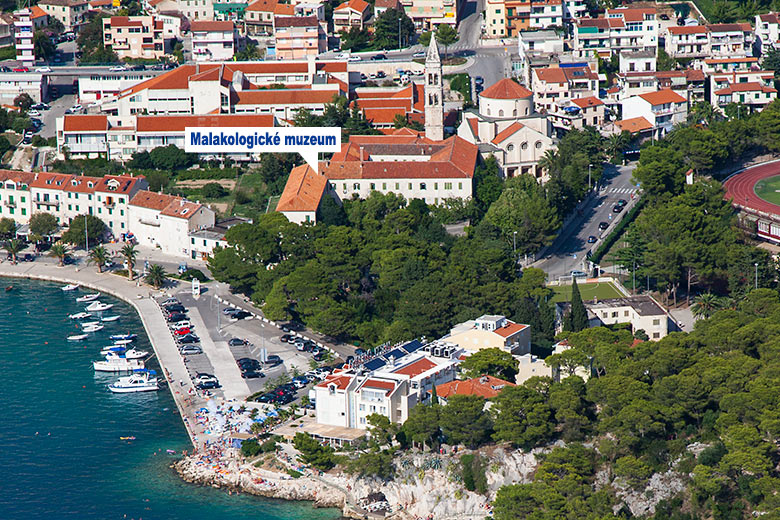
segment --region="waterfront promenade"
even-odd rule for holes
[[[162,293],[147,286],[139,286],[124,277],[108,273],[98,274],[94,267],[72,266],[59,267],[55,264],[40,261],[19,263],[14,265],[9,261],[3,261],[0,265],[0,276],[22,278],[31,278],[79,285],[106,293],[126,301],[136,309],[144,325],[145,329],[173,396],[193,445],[198,451],[202,451],[209,437],[195,419],[195,412],[203,407],[207,402],[193,391],[189,394],[192,384],[187,369],[159,308],[153,297]]]

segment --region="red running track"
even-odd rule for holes
[[[762,199],[755,193],[754,186],[759,181],[772,176],[780,175],[780,161],[771,163],[764,164],[748,168],[742,172],[734,175],[724,183],[727,199],[733,199],[732,203],[743,208],[774,215],[780,215],[780,206],[773,204]]]

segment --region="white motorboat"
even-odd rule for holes
[[[94,294],[90,294],[79,297],[75,300],[78,302],[91,302],[96,300],[100,297],[100,293],[92,293]]]
[[[134,371],[130,376],[120,378],[114,383],[108,386],[110,391],[116,393],[131,393],[151,391],[157,391],[159,387],[155,371],[151,370],[142,369]]]
[[[83,328],[95,326],[100,324],[100,322],[98,321],[91,321],[87,322],[81,322],[81,325]]]
[[[112,316],[102,317],[101,320],[103,322],[113,322],[119,320],[120,316],[118,315],[114,315],[116,316]]]
[[[99,325],[94,325],[82,328],[85,333],[91,333],[96,332],[102,330],[105,326],[97,324]]]
[[[87,334],[80,334],[76,335],[72,335],[67,337],[68,342],[69,341],[79,341],[87,338],[90,336]]]
[[[73,291],[78,290],[80,286],[77,284],[70,284],[61,288],[62,291]]]
[[[74,319],[78,320],[88,318],[92,316],[91,313],[84,312],[81,312],[77,313],[68,315],[70,319]]]
[[[127,359],[126,357],[118,355],[111,355],[109,354],[104,361],[93,361],[93,367],[95,371],[106,372],[128,372],[139,369],[145,368],[144,361],[137,359]]]
[[[142,359],[146,358],[150,353],[147,351],[138,350],[134,348],[128,349],[123,346],[112,346],[104,348],[101,352],[101,355],[109,356],[110,355],[122,355],[128,359]]]
[[[93,312],[100,312],[108,310],[112,308],[114,304],[107,304],[97,301],[95,301],[86,307],[86,311]]]

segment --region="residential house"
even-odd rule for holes
[[[309,57],[314,57],[327,50],[327,36],[321,22],[316,16],[298,17],[282,17],[276,16],[274,20],[275,55],[278,60],[292,60],[305,59]]]
[[[128,58],[159,59],[165,54],[165,42],[163,34],[163,23],[152,16],[114,16],[103,19],[103,39],[105,48],[116,52],[120,59]]]
[[[491,155],[496,158],[505,178],[527,173],[543,180],[543,170],[538,167],[538,162],[548,150],[555,149],[557,141],[554,136],[552,124],[545,115],[537,113],[534,107],[532,92],[513,81],[505,78],[492,85],[479,94],[479,107],[477,111],[471,110],[464,112],[458,131],[458,136],[477,146],[484,159]]]
[[[199,253],[194,248],[189,234],[215,226],[215,212],[204,205],[175,196],[147,191],[139,191],[131,198],[128,210],[129,227],[139,244],[160,249],[163,253],[186,258],[199,258]]]
[[[372,14],[370,4],[363,0],[349,0],[339,5],[333,9],[333,27],[334,33],[349,32],[353,27],[362,30],[366,27],[366,23]]]
[[[86,23],[85,16],[89,8],[88,0],[40,0],[37,5],[41,9],[52,18],[56,19],[63,24],[65,31],[71,31],[78,32],[81,26]]]
[[[598,96],[598,90],[599,76],[587,67],[550,67],[546,68],[534,69],[532,73],[532,90],[534,94],[534,102],[536,109],[542,113],[555,113],[573,99],[584,97]]]
[[[375,413],[385,416],[393,423],[403,423],[416,404],[429,402],[433,388],[454,380],[458,359],[436,357],[420,352],[422,345],[418,340],[398,345],[358,367],[334,372],[314,387],[317,424],[364,430],[368,428],[367,416]]]
[[[474,320],[470,320],[457,325],[451,329],[450,333],[437,341],[463,349],[467,353],[473,353],[490,348],[496,348],[514,354],[522,354],[530,351],[531,343],[531,329],[529,325],[516,323],[509,320],[504,316],[496,315],[484,315]]]
[[[192,21],[190,28],[192,36],[193,59],[196,61],[226,61],[232,59],[237,49],[239,36],[234,24],[232,21]]]
[[[652,125],[655,137],[659,139],[671,131],[674,125],[682,123],[687,120],[687,99],[670,89],[666,89],[643,94],[622,100],[622,119],[643,118]]]
[[[659,35],[656,8],[643,8],[621,7],[612,9],[607,9],[604,17],[594,18],[576,18],[574,26],[573,53],[579,57],[587,57],[595,52],[604,58],[608,58],[612,55],[625,51],[637,51],[657,48]]]
[[[290,173],[283,192],[276,206],[276,211],[282,213],[289,221],[297,224],[316,223],[319,209],[328,190],[328,179],[324,176],[317,173],[306,164],[293,168]]]
[[[754,24],[755,28],[755,40],[758,53],[759,56],[774,48],[780,48],[780,16],[774,11],[769,13],[756,15]]]

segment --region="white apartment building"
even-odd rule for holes
[[[237,49],[239,35],[232,21],[209,21],[201,20],[192,22],[190,28],[192,36],[192,52],[194,61],[223,61],[232,59]]]
[[[530,174],[542,180],[544,173],[538,166],[538,162],[548,150],[555,148],[557,141],[554,136],[552,125],[546,116],[536,112],[533,101],[533,93],[524,87],[509,79],[503,79],[480,93],[478,111],[466,111],[458,128],[458,136],[479,147],[480,154],[485,158],[491,155],[496,158],[505,177],[510,177],[521,174]]]
[[[106,49],[113,50],[120,59],[129,58],[158,59],[165,54],[165,42],[163,34],[163,23],[152,16],[114,16],[103,19],[103,42]]]
[[[726,58],[752,56],[752,50],[754,35],[751,25],[747,23],[732,23],[730,24],[714,24],[698,26],[671,26],[667,28],[665,39],[665,50],[672,58]]]
[[[624,51],[637,51],[645,49],[653,49],[657,47],[659,32],[657,16],[655,8],[631,8],[622,7],[613,9],[607,9],[604,18],[579,18],[575,20],[573,50],[574,54],[580,58],[590,56],[595,52],[600,56],[607,58],[612,55]]]
[[[191,233],[213,227],[215,223],[215,215],[214,211],[199,203],[170,195],[145,191],[140,191],[131,198],[128,211],[129,227],[139,244],[160,249],[163,253],[186,258],[198,258],[200,254],[196,244],[191,241]]]
[[[643,117],[652,127],[655,136],[658,140],[671,131],[674,125],[684,122],[687,118],[687,99],[670,89],[665,89],[628,98],[621,102],[623,119],[626,120]]]
[[[755,40],[758,45],[758,52],[760,56],[771,49],[780,47],[780,16],[774,12],[764,14],[755,15]]]
[[[335,372],[314,387],[317,423],[345,428],[365,430],[369,427],[367,417],[374,413],[383,415],[394,423],[402,423],[408,418],[410,410],[418,404],[428,402],[433,387],[454,380],[458,361],[456,357],[436,357],[423,352],[421,343],[417,340],[397,346],[357,367]]]

